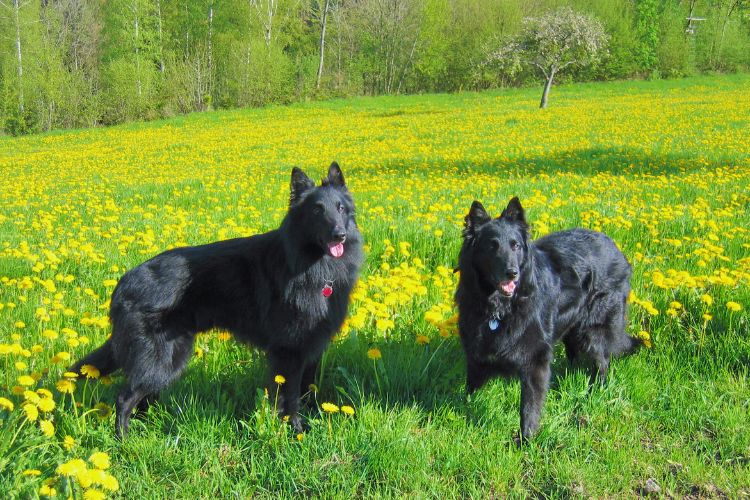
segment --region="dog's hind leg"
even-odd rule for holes
[[[123,366],[128,382],[127,387],[117,396],[116,411],[116,437],[123,437],[127,434],[132,411],[137,408],[141,412],[145,411],[150,403],[158,397],[158,393],[179,377],[191,356],[194,337],[185,333],[173,334],[161,332],[154,335],[140,335],[130,341]]]
[[[580,355],[584,352],[583,339],[579,331],[576,329],[568,332],[562,339],[564,345],[566,357],[571,365],[575,364],[579,359]]]

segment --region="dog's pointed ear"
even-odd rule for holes
[[[507,220],[520,222],[526,225],[525,212],[519,201],[518,197],[513,197],[510,201],[505,209],[502,213],[500,217]]]
[[[314,181],[307,176],[302,170],[295,166],[292,170],[290,188],[290,204],[292,204],[298,200],[304,192],[314,187],[315,185]]]
[[[476,230],[482,225],[490,221],[492,217],[490,217],[481,203],[475,200],[472,204],[469,212],[465,217],[465,225],[463,234],[465,239],[469,239],[474,236]]]
[[[321,182],[323,186],[329,185],[335,187],[345,187],[345,183],[343,174],[337,162],[333,161],[329,168],[327,177]]]

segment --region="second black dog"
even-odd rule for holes
[[[521,381],[521,435],[526,439],[538,430],[542,407],[548,390],[554,343],[558,340],[564,341],[567,356],[571,359],[585,353],[595,364],[594,377],[605,381],[611,356],[629,353],[641,345],[641,341],[625,333],[627,301],[630,289],[631,266],[612,240],[604,234],[582,229],[557,232],[531,242],[524,211],[518,199],[513,198],[499,218],[491,219],[480,202],[475,201],[465,219],[464,241],[459,258],[460,277],[456,297],[459,313],[459,331],[467,362],[467,390],[472,393],[493,376],[518,376]]]
[[[361,238],[355,221],[354,204],[338,165],[334,162],[319,187],[298,168],[292,170],[289,210],[279,229],[255,236],[169,250],[130,270],[121,278],[112,295],[110,313],[113,334],[102,346],[70,368],[77,373],[85,363],[96,366],[103,375],[122,368],[128,381],[116,400],[116,435],[123,436],[127,433],[132,410],[145,405],[180,375],[192,354],[195,334],[214,328],[230,330],[238,340],[250,343],[266,351],[271,377],[281,375],[286,379],[280,389],[279,409],[299,432],[302,428],[298,411],[300,395],[313,380],[322,353],[344,321],[352,288],[355,284],[362,261]]]

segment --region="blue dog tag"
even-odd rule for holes
[[[489,321],[489,329],[493,331],[499,328],[500,324],[499,320],[498,319],[493,317]]]

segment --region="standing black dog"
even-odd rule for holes
[[[611,356],[633,352],[642,342],[625,333],[626,309],[630,286],[631,267],[611,239],[604,234],[582,229],[576,229],[554,233],[532,242],[522,206],[517,198],[513,198],[499,218],[492,220],[479,201],[474,201],[465,220],[464,240],[459,259],[460,278],[456,294],[459,316],[459,331],[467,362],[467,389],[470,393],[481,387],[489,378],[497,375],[521,377],[521,434],[526,439],[538,430],[542,407],[548,390],[554,342],[562,338],[569,360],[584,352],[593,360],[595,367],[592,377],[605,381]]]
[[[362,261],[361,238],[355,220],[355,207],[338,164],[334,162],[319,187],[298,168],[292,169],[290,207],[279,229],[250,237],[233,239],[195,247],[176,248],[163,253],[129,271],[121,278],[112,295],[110,313],[113,334],[102,346],[70,368],[77,373],[84,364],[95,365],[103,375],[122,368],[128,381],[116,401],[116,435],[127,435],[131,411],[137,407],[143,409],[159,392],[179,377],[192,354],[195,334],[214,328],[229,329],[239,341],[247,342],[266,351],[271,377],[279,373],[287,380],[280,388],[279,411],[288,417],[297,431],[303,430],[298,412],[300,394],[313,380],[322,353],[345,319],[351,290],[356,281]]]

